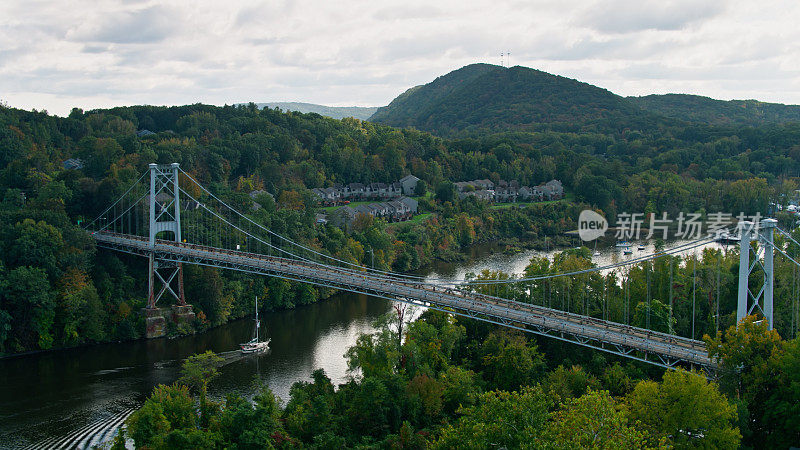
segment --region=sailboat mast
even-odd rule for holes
[[[257,296],[255,298],[255,338],[257,342],[258,340],[258,330],[259,326],[258,315]]]

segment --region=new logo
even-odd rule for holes
[[[592,210],[584,210],[579,214],[578,225],[578,231],[580,238],[584,241],[591,241],[603,236],[608,229],[608,222],[603,216]]]

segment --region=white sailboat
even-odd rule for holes
[[[246,354],[261,352],[267,350],[269,347],[270,338],[265,341],[259,341],[259,330],[260,322],[258,318],[258,313],[257,298],[256,296],[255,303],[255,325],[253,334],[253,338],[248,342],[240,344],[241,353]]]

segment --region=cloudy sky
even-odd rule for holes
[[[70,1],[2,0],[0,7],[0,101],[14,107],[44,109],[63,116],[74,106],[86,109],[119,105],[301,101],[338,106],[383,106],[406,89],[473,62],[500,64],[500,52],[511,52],[510,64],[531,67],[592,83],[622,95],[677,92],[700,94],[722,99],[754,98],[765,101],[800,104],[800,1],[678,0],[616,0],[594,1],[561,0],[383,1],[374,0],[278,1]]]

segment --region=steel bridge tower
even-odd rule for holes
[[[739,222],[740,248],[740,257],[737,312],[737,325],[745,316],[760,312],[768,322],[770,331],[773,327],[773,303],[774,269],[773,259],[774,253],[774,231],[777,225],[777,219],[765,219],[760,222],[760,226],[756,231],[752,222]],[[749,287],[749,277],[757,265],[763,274],[763,283],[757,293],[753,294]],[[758,247],[752,248],[750,244],[751,240],[756,240]],[[752,252],[753,260],[749,261]],[[763,262],[760,260],[763,254]]]
[[[163,231],[172,232],[174,242],[181,243],[180,199],[179,190],[179,163],[173,163],[168,165],[149,164],[150,178],[149,211],[149,270],[148,284],[149,294],[146,309],[151,310],[156,309],[156,304],[163,294],[168,291],[175,299],[179,307],[187,306],[184,295],[182,263],[162,260],[157,258],[155,250],[156,236]],[[178,293],[173,290],[171,284],[177,277]],[[161,288],[156,293],[156,281],[160,282]]]

